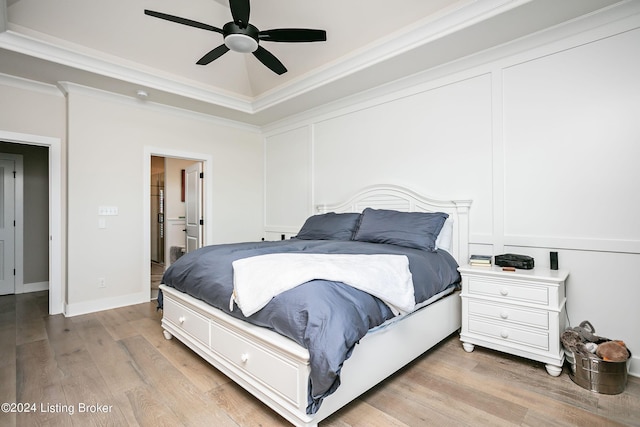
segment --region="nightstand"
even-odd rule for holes
[[[545,363],[546,371],[553,376],[561,375],[564,358],[560,337],[565,328],[565,282],[570,272],[559,270],[553,270],[537,267],[531,270],[503,271],[501,267],[476,267],[467,266],[459,268],[462,278],[462,328],[460,336],[464,350],[471,353],[476,345],[516,355]]]

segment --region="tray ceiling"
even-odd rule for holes
[[[378,0],[322,1],[280,0],[252,0],[250,22],[261,30],[294,27],[325,29],[328,41],[316,43],[285,43],[259,42],[289,69],[281,77],[263,66],[253,55],[230,52],[205,67],[195,63],[200,57],[224,41],[220,34],[146,16],[143,9],[151,9],[220,27],[232,20],[228,4],[223,0],[185,0],[178,2],[167,0],[0,0],[0,42],[0,73],[53,84],[66,81],[133,96],[139,88],[149,92],[149,101],[163,103],[258,125],[262,125],[287,116],[497,45],[585,14],[617,2],[613,0],[429,0],[405,0],[394,2]]]

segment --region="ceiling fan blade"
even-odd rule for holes
[[[223,44],[213,49],[206,54],[199,60],[197,62],[198,65],[207,65],[221,56],[230,50],[225,44]]]
[[[260,31],[259,36],[260,40],[275,42],[313,42],[326,41],[326,30],[290,28],[283,28],[281,29],[275,29]]]
[[[223,30],[214,26],[184,18],[155,11],[145,9],[144,12],[147,15],[158,18],[181,24],[210,31],[217,32],[223,35]]]
[[[250,0],[230,0],[229,3],[234,22],[242,28],[246,28],[247,24],[249,23],[250,9]]]
[[[266,66],[274,72],[279,75],[286,73],[287,71],[286,67],[272,54],[261,46],[258,46],[257,50],[253,52],[253,55],[259,60]]]

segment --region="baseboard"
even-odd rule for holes
[[[636,356],[632,356],[629,367],[629,372],[628,370],[629,375],[640,378],[640,357]]]
[[[20,284],[16,284],[15,289],[15,294],[19,294],[35,292],[49,290],[49,284],[48,280],[43,282],[39,282]]]
[[[65,304],[64,315],[67,317],[71,317],[106,310],[138,304],[150,301],[150,295],[148,290],[142,292],[115,297],[101,299],[77,303]]]

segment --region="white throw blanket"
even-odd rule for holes
[[[415,306],[414,288],[408,258],[403,255],[376,255],[316,254],[281,253],[263,255],[236,260],[232,263],[234,272],[234,291],[229,305],[232,310],[234,300],[246,317],[257,312],[270,302],[273,297],[285,291],[312,280],[317,279],[342,282],[379,298],[388,305],[395,315],[411,312]]]

